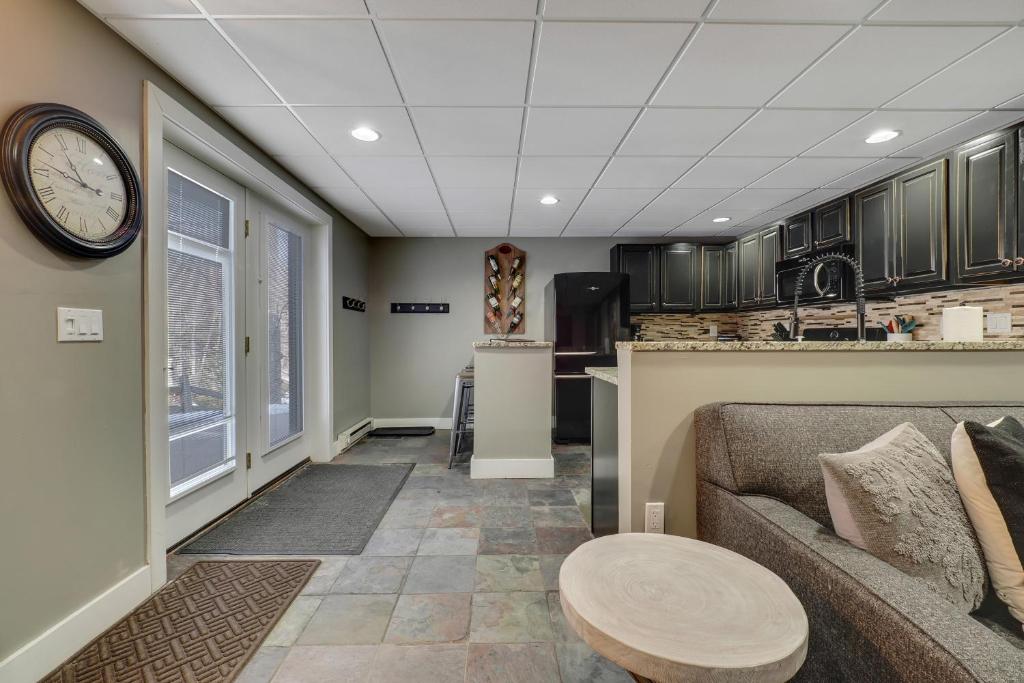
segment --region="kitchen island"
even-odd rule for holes
[[[553,344],[549,342],[532,342],[496,339],[486,342],[474,342],[474,450],[470,465],[471,478],[551,478],[555,475],[552,455],[552,396]]]
[[[925,402],[1024,401],[1024,340],[1020,341],[886,343],[882,342],[621,342],[617,344],[618,524],[620,532],[643,531],[645,502],[665,502],[666,533],[696,536],[696,492],[694,412],[699,406],[715,402],[811,403],[848,401],[874,403],[917,401]],[[829,429],[829,425],[807,424],[806,429]],[[590,373],[600,380],[603,373],[599,369]]]

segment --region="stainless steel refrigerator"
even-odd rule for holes
[[[586,366],[609,367],[617,365],[615,342],[629,339],[629,275],[607,272],[557,273],[545,289],[545,340],[554,343],[553,439],[560,443],[589,443],[591,436],[591,378],[583,372]]]

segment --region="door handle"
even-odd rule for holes
[[[591,379],[591,376],[586,374],[555,374],[553,378],[558,379],[585,380]]]
[[[1024,266],[1024,257],[1017,257],[1014,261],[1014,265],[1018,266],[1019,267]]]

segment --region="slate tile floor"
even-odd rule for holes
[[[310,683],[355,681],[437,683],[583,683],[630,683],[628,674],[595,653],[575,635],[563,617],[557,594],[558,571],[564,556],[589,538],[590,472],[589,447],[555,447],[556,477],[551,480],[470,480],[467,465],[446,469],[449,432],[439,430],[433,437],[364,440],[334,462],[366,464],[409,462],[417,464],[361,555],[320,557],[322,565],[240,676],[239,683]],[[173,578],[194,561],[212,556],[170,556],[169,572]]]

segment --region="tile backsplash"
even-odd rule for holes
[[[982,307],[986,313],[1011,313],[1012,329],[1011,334],[989,335],[986,330],[986,338],[1024,338],[1024,284],[1010,285],[899,296],[893,301],[868,302],[867,313],[869,327],[876,327],[896,314],[913,315],[919,324],[913,335],[915,340],[941,340],[940,324],[943,308],[965,305]],[[631,315],[631,323],[640,325],[644,340],[672,340],[709,339],[711,325],[716,323],[720,334],[739,334],[741,338],[751,340],[765,340],[771,337],[773,325],[777,322],[788,323],[791,315],[790,308],[765,311],[686,314],[684,313]],[[815,307],[800,307],[802,327],[853,327],[856,323],[856,311],[853,302],[834,305]]]

